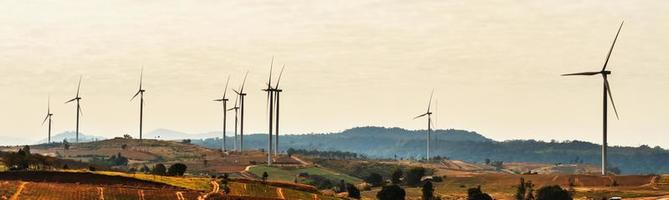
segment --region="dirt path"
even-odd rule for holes
[[[139,190],[138,193],[139,199],[141,200],[145,200],[144,190],[143,192],[143,190]]]
[[[97,187],[97,189],[99,194],[99,198],[100,200],[104,200],[104,189],[101,187]]]
[[[213,180],[210,182],[212,185],[212,191],[209,192],[205,194],[198,197],[198,200],[202,200],[206,199],[209,195],[214,194],[219,192],[220,188],[220,186],[217,181]]]
[[[18,200],[21,193],[24,189],[26,184],[28,183],[26,182],[21,182],[21,183],[14,194],[12,196],[10,199],[11,200]]]
[[[293,155],[292,157],[291,155],[291,158],[299,162],[303,165],[309,165],[311,164],[303,160],[298,157]]]
[[[276,188],[277,196],[281,199],[285,199],[284,193],[283,192],[283,188]]]

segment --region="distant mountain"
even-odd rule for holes
[[[66,132],[61,133],[54,135],[52,135],[51,140],[53,142],[61,142],[66,139],[69,142],[75,142],[76,140],[76,132],[72,131],[68,131]],[[106,138],[99,136],[87,135],[83,133],[79,132],[79,142],[87,142],[106,139]],[[45,138],[36,142],[38,144],[47,143],[49,139]]]
[[[145,135],[144,138],[151,139],[173,140],[190,139],[199,139],[212,138],[221,137],[221,132],[214,132],[198,134],[192,134],[166,129],[157,129],[155,130],[150,132]]]
[[[598,165],[600,161],[600,145],[581,141],[549,142],[529,140],[494,141],[475,132],[449,129],[449,130],[434,130],[432,137],[432,155],[471,162],[483,162],[486,158],[494,161],[515,162],[567,163],[584,163]],[[398,128],[366,127],[350,129],[337,133],[295,135],[284,135],[280,137],[280,150],[285,151],[289,148],[322,150],[347,151],[365,155],[372,158],[395,158],[412,159],[423,158],[425,154],[426,134],[425,130],[415,131]],[[620,169],[623,173],[636,174],[661,173],[669,173],[669,151],[658,147],[652,148],[644,145],[640,147],[623,147],[617,146],[609,148],[609,158],[610,166]],[[267,147],[267,134],[254,134],[244,136],[245,148],[262,149]],[[220,148],[221,140],[216,137],[202,140],[193,140],[192,143],[201,145],[211,148]],[[229,137],[227,144],[229,148],[233,148],[233,140]]]

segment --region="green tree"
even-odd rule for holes
[[[479,186],[475,188],[469,188],[468,191],[468,195],[467,200],[493,200],[491,196],[483,192],[482,191],[480,186]]]
[[[572,200],[572,196],[571,195],[568,191],[563,189],[559,186],[555,185],[550,185],[552,186],[545,186],[541,188],[537,191],[537,200]]]
[[[167,174],[170,176],[183,176],[185,173],[187,169],[187,167],[185,164],[181,163],[176,163],[172,165],[171,165],[167,171]]]
[[[381,191],[378,192],[376,196],[378,200],[404,200],[406,194],[404,190],[400,186],[396,185],[392,184],[394,185],[383,186],[381,190]]]
[[[267,181],[268,177],[268,173],[267,172],[263,172],[262,176],[262,180],[265,181]]]
[[[346,189],[348,192],[348,197],[356,199],[360,199],[361,197],[360,191],[352,184],[348,183],[346,185]]]
[[[392,184],[400,184],[403,176],[403,171],[399,168],[392,172],[391,179]]]
[[[433,183],[432,185],[431,181],[426,181],[422,188],[422,194],[423,200],[432,200],[434,196],[433,194],[434,192]]]
[[[152,172],[151,173],[155,175],[166,175],[166,170],[167,172],[165,165],[164,165],[160,163],[158,164],[156,164],[152,170]]]
[[[417,186],[421,183],[421,179],[425,174],[425,168],[421,167],[416,167],[409,169],[406,174],[405,180],[407,185],[412,186]]]
[[[378,186],[379,186],[383,183],[383,179],[382,175],[381,175],[377,173],[371,173],[370,175],[365,178],[365,182],[369,183],[370,184],[375,187]]]

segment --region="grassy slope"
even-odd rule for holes
[[[281,181],[292,182],[299,173],[307,173],[311,175],[320,175],[332,180],[343,180],[347,182],[356,184],[361,182],[364,180],[341,173],[339,173],[329,169],[320,167],[290,168],[271,167],[263,165],[258,165],[250,167],[249,171],[254,174],[260,177],[262,176],[263,172],[267,172],[269,176],[268,179],[272,181]]]
[[[211,190],[211,185],[210,183],[212,179],[208,178],[192,177],[180,177],[162,176],[146,174],[139,173],[133,174],[124,173],[120,172],[102,171],[95,172],[95,173],[107,175],[129,177],[137,179],[163,183],[174,186],[195,190],[207,191]]]

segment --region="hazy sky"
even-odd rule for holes
[[[369,125],[424,129],[426,121],[411,118],[425,111],[430,91],[435,88],[437,127],[474,130],[494,139],[586,140],[601,143],[602,82],[600,77],[559,77],[561,73],[599,70],[621,19],[626,21],[609,65],[613,73],[610,80],[622,120],[610,122],[610,145],[660,145],[668,149],[669,103],[669,38],[669,1],[660,0],[552,1],[465,1],[439,0],[417,1],[314,1],[310,0],[272,1],[101,1],[81,0],[59,1],[9,0],[0,3],[0,136],[37,140],[46,136],[46,127],[40,124],[46,112],[47,97],[51,94],[55,133],[75,129],[75,104],[62,104],[75,95],[78,76],[83,75],[81,132],[109,137],[138,133],[138,103],[128,101],[137,89],[140,69],[143,65],[146,91],[145,133],[160,127],[195,133],[220,130],[221,124],[221,105],[210,101],[222,95],[226,77],[232,75],[231,85],[237,87],[244,71],[250,70],[247,86],[247,132],[266,132],[265,95],[261,90],[267,78],[270,59],[276,55],[276,65],[287,65],[282,82],[282,130],[288,133],[333,132],[357,126]]]

